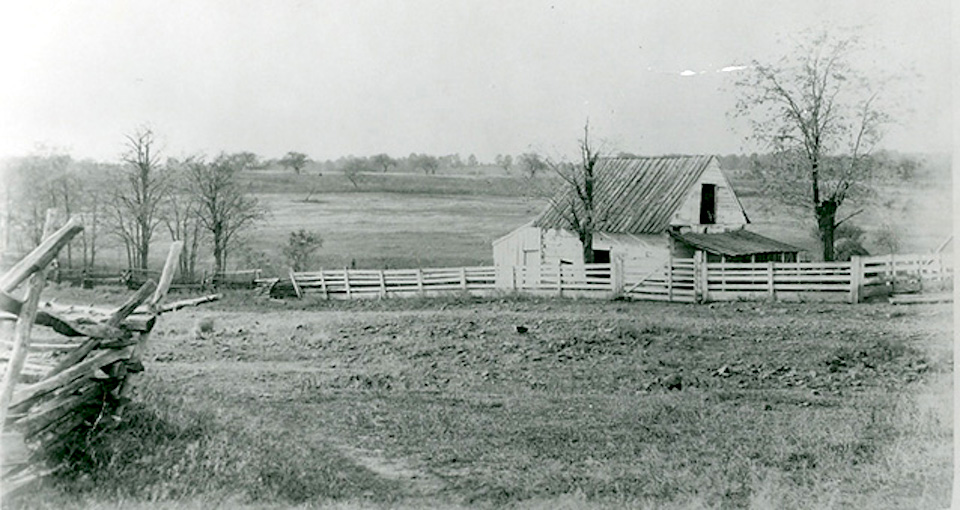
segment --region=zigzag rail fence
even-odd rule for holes
[[[147,280],[119,308],[49,304],[40,305],[40,295],[44,286],[47,267],[65,245],[83,229],[79,219],[74,218],[61,228],[45,238],[41,244],[0,277],[0,367],[4,371],[0,393],[0,429],[3,443],[0,448],[0,497],[6,498],[44,476],[66,467],[64,463],[49,465],[50,459],[65,458],[61,454],[83,446],[79,438],[105,430],[120,421],[139,373],[144,369],[141,358],[144,347],[159,316],[164,313],[218,299],[220,295],[211,295],[163,304],[173,278],[182,243],[172,245],[159,281]],[[14,296],[14,291],[29,279],[28,289],[23,299]],[[54,215],[48,213],[47,233],[51,232]]]
[[[328,299],[345,299],[432,296],[457,294],[492,295],[505,293],[590,298],[624,297],[629,299],[692,303],[696,302],[773,300],[782,301],[821,301],[860,302],[868,298],[906,292],[946,289],[952,287],[953,270],[952,259],[938,254],[856,257],[847,262],[740,263],[708,262],[703,257],[670,259],[660,268],[650,272],[649,267],[619,260],[611,263],[581,265],[544,265],[528,267],[478,267],[372,270],[339,269],[308,272],[290,272],[288,278],[258,279],[257,284],[268,289],[271,296],[280,298],[303,294],[318,294]]]

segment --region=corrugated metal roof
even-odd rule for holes
[[[614,233],[637,234],[661,233],[668,228],[671,217],[681,205],[689,190],[707,168],[714,156],[663,156],[658,157],[624,158],[605,158],[598,161],[595,170],[595,181],[594,194],[596,231]],[[554,204],[570,204],[573,191],[565,187],[551,205],[535,221],[535,225],[542,228],[570,229],[562,213]]]
[[[728,232],[707,234],[687,233],[671,233],[676,239],[708,252],[730,256],[737,256],[766,253],[793,252],[800,252],[800,248],[742,229]]]

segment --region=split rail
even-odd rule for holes
[[[172,245],[159,281],[147,280],[120,307],[67,306],[40,302],[48,266],[62,248],[84,228],[75,218],[52,234],[55,215],[48,214],[45,239],[39,246],[0,277],[0,365],[3,375],[0,391],[0,431],[2,435],[0,454],[0,495],[5,497],[45,475],[63,468],[65,464],[50,465],[50,459],[70,458],[63,453],[82,447],[84,436],[119,422],[139,374],[144,369],[141,359],[145,345],[159,316],[163,313],[218,299],[218,294],[163,304],[173,278],[182,244]],[[14,294],[24,283],[28,287],[22,299]]]

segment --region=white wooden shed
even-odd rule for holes
[[[715,156],[664,156],[601,159],[595,168],[595,216],[597,223],[593,243],[596,263],[603,263],[618,258],[636,269],[651,271],[661,266],[671,257],[689,257],[693,251],[702,250],[721,258],[726,256],[722,249],[736,244],[738,258],[753,253],[779,253],[778,260],[795,259],[797,248],[749,232],[749,243],[744,242],[746,236],[729,234],[743,229],[750,221]],[[583,265],[583,258],[579,238],[570,230],[559,204],[576,203],[561,196],[543,211],[539,217],[493,242],[494,261],[496,266]],[[710,249],[719,247],[720,251],[714,254]],[[697,235],[689,238],[683,234]]]

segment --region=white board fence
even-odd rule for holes
[[[258,280],[262,285],[291,287],[289,293],[320,294],[327,298],[340,299],[433,296],[455,293],[490,295],[500,292],[514,292],[534,295],[597,298],[626,297],[631,299],[679,302],[698,302],[744,300],[819,301],[859,302],[872,296],[946,288],[952,284],[952,259],[933,254],[868,257],[855,257],[850,262],[742,263],[707,262],[701,257],[690,259],[670,259],[659,269],[652,271],[620,261],[601,264],[520,267],[478,267],[372,270],[341,269],[291,273],[289,279]]]

